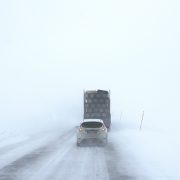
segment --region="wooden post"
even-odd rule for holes
[[[139,130],[141,131],[142,127],[142,125],[144,117],[144,112],[143,110],[142,115],[140,126]]]

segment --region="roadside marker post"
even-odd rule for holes
[[[140,126],[139,131],[143,130],[142,129],[142,127],[144,116],[144,112],[143,110],[142,115]]]

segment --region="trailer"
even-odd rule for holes
[[[110,91],[102,90],[87,90],[85,91],[84,92],[84,119],[99,119],[103,120],[104,123],[107,128],[110,128],[111,124],[111,120],[110,105]]]

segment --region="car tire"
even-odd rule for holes
[[[77,145],[79,148],[81,144],[78,142],[77,141]]]
[[[106,139],[104,140],[103,141],[103,146],[106,146],[108,142],[108,140]]]

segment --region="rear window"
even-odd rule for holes
[[[84,128],[100,128],[104,125],[100,122],[84,122],[84,124],[83,122],[81,126]]]

